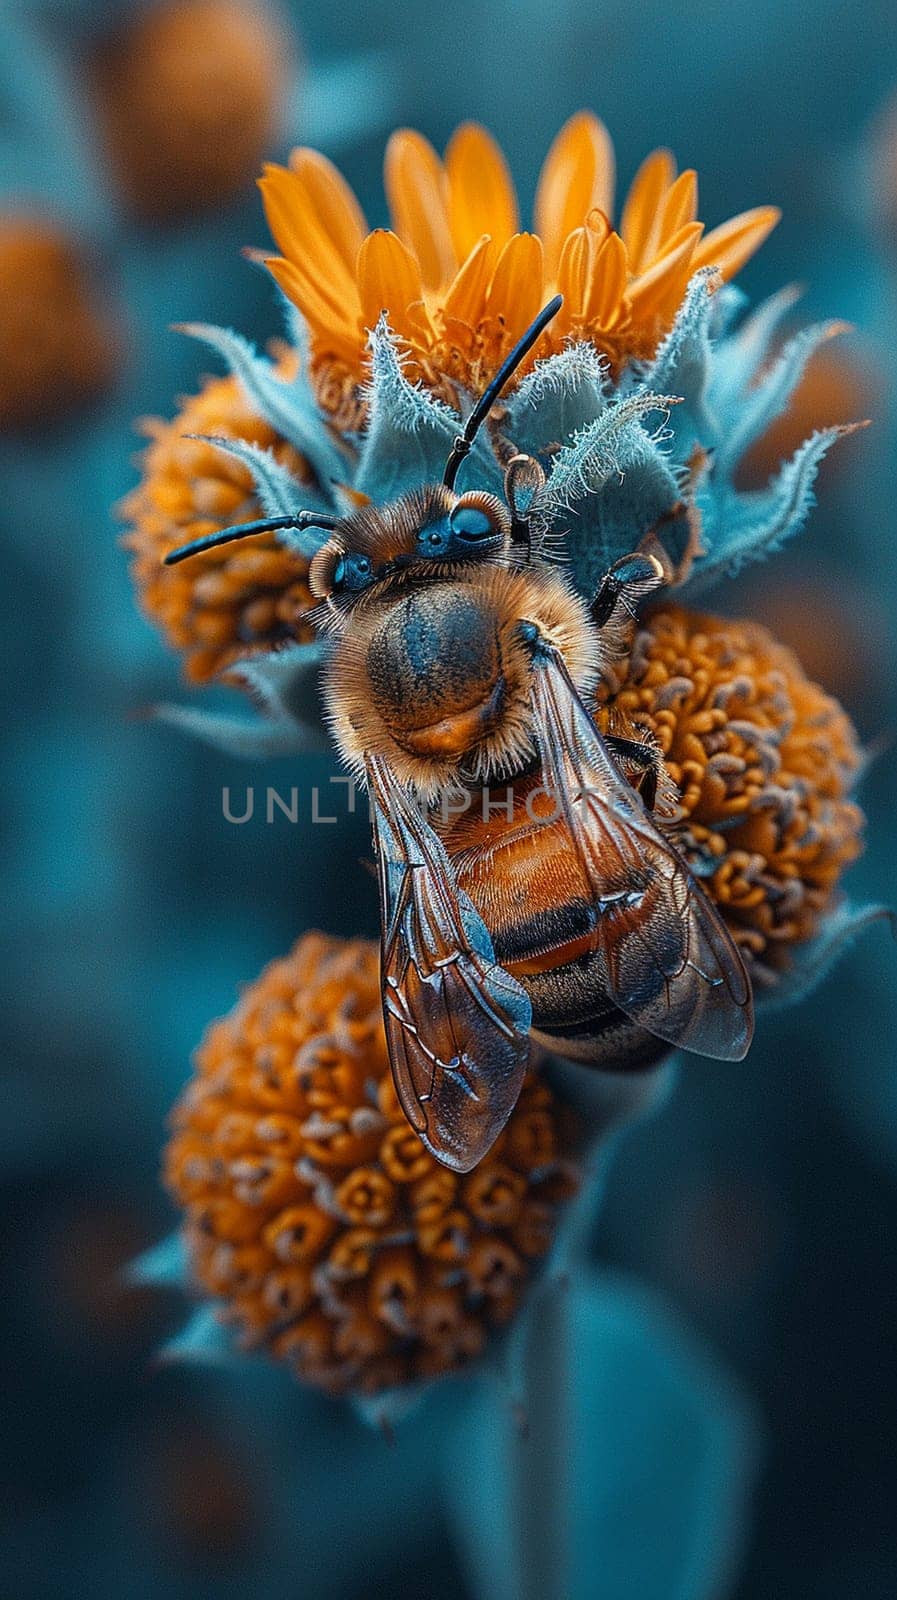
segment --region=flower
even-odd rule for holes
[[[624,208],[618,247],[639,261],[660,250],[643,275],[664,301],[644,356],[611,370],[600,319],[568,321],[580,301],[568,291],[566,305],[495,409],[460,470],[463,489],[500,493],[508,455],[522,451],[536,458],[547,479],[533,506],[534,522],[549,543],[563,539],[573,586],[589,600],[614,561],[650,540],[673,582],[706,584],[783,545],[805,522],[820,461],[850,426],[817,428],[759,493],[743,490],[738,477],[746,454],[787,406],[813,352],[843,325],[803,327],[769,358],[795,294],[786,290],[744,317],[743,300],[706,261],[706,248],[726,273],[734,271],[776,219],[772,209],[748,213],[699,242],[696,231],[675,272],[659,239],[693,197],[693,174],[674,178],[670,158],[661,152],[647,161]],[[231,330],[196,323],[186,328],[223,359],[280,446],[291,446],[313,470],[311,482],[233,442],[234,453],[250,470],[265,514],[282,517],[303,508],[329,519],[360,503],[387,504],[441,478],[468,402],[457,389],[492,378],[502,351],[520,330],[526,274],[506,271],[507,253],[537,247],[538,259],[555,259],[556,279],[574,246],[588,253],[597,225],[591,212],[578,230],[575,209],[607,182],[609,146],[599,123],[583,113],[562,131],[545,165],[537,207],[550,254],[533,235],[513,235],[513,197],[499,154],[481,129],[459,131],[443,167],[416,134],[395,135],[386,169],[395,207],[418,239],[456,236],[467,211],[488,194],[491,210],[508,213],[502,230],[484,242],[465,304],[454,298],[450,342],[425,354],[437,292],[409,302],[411,278],[378,277],[366,332],[354,264],[386,258],[413,262],[416,285],[423,269],[397,234],[365,234],[365,223],[348,186],[324,158],[308,150],[294,153],[292,169],[272,169],[263,183],[272,221],[286,252],[274,266],[286,289],[302,286],[298,305],[284,299],[294,375],[282,382],[276,366]],[[235,754],[306,750],[322,736],[308,693],[322,647],[299,636],[273,639],[236,678],[264,713],[248,731],[246,722],[187,708],[161,708],[166,719]],[[327,536],[314,525],[275,536],[277,545],[307,563]],[[489,283],[476,275],[505,239]],[[614,327],[633,331],[632,291],[625,289],[626,317]],[[420,189],[427,160],[441,176]],[[545,292],[540,264],[534,308]],[[341,328],[339,357],[329,336]]]
[[[560,1203],[575,1189],[559,1107],[546,1084],[532,1072],[506,1129],[483,1164],[463,1178],[445,1169],[428,1154],[403,1116],[389,1074],[381,1008],[377,948],[371,943],[306,934],[285,959],[273,962],[245,992],[235,1012],[210,1028],[196,1056],[196,1073],[175,1111],[165,1167],[167,1186],[186,1213],[185,1231],[194,1276],[249,1347],[262,1347],[289,1364],[301,1379],[328,1392],[365,1394],[439,1375],[478,1356],[491,1329],[512,1317],[535,1263],[548,1249]]]
[[[282,28],[264,7],[223,0],[159,0],[146,8],[140,8],[104,41],[93,67],[96,96],[110,154],[123,191],[135,211],[152,222],[187,215],[231,201],[251,180],[264,149],[276,134],[287,50]]]
[[[657,739],[675,789],[675,838],[741,948],[758,992],[774,987],[798,947],[812,939],[835,902],[841,875],[860,852],[863,814],[849,795],[861,764],[857,733],[840,705],[806,677],[794,654],[756,623],[714,617],[675,606],[663,606],[639,625],[629,653],[619,665],[617,682],[598,710],[602,729],[646,728]]]
[[[186,398],[173,422],[149,421],[143,425],[152,442],[144,455],[142,481],[123,503],[122,513],[131,525],[124,542],[133,553],[132,574],[142,608],[183,656],[187,678],[202,683],[236,661],[289,641],[311,640],[312,632],[302,617],[312,604],[307,582],[308,561],[270,535],[218,548],[179,566],[163,567],[162,558],[172,548],[232,523],[262,517],[262,507],[254,491],[252,473],[245,463],[207,441],[209,436],[242,441],[273,452],[278,462],[296,477],[298,489],[311,477],[306,461],[250,406],[236,377],[208,381],[199,394]],[[281,357],[279,371],[290,371],[293,357]]]
[[[334,165],[312,149],[296,149],[287,168],[269,164],[261,183],[268,223],[281,254],[267,264],[283,291],[302,313],[310,331],[313,382],[320,404],[343,427],[359,426],[367,333],[385,308],[407,354],[409,374],[453,402],[458,388],[479,391],[552,293],[560,289],[565,298],[561,312],[520,371],[522,377],[538,356],[561,350],[569,338],[590,341],[617,374],[630,360],[649,360],[672,325],[692,275],[712,266],[727,280],[750,258],[779,218],[777,209],[766,206],[745,212],[705,235],[697,214],[697,177],[691,170],[678,174],[671,153],[657,149],[640,166],[614,229],[614,155],[608,132],[594,115],[581,111],[561,129],[543,164],[536,195],[532,232],[520,232],[516,195],[501,151],[484,128],[468,123],[456,130],[442,161],[422,134],[406,129],[393,134],[386,151],[385,182],[394,229],[369,231],[356,199]]]
[[[108,386],[115,364],[115,337],[107,314],[95,302],[78,244],[58,226],[33,214],[8,214],[0,217],[0,429],[28,428],[70,411]]]

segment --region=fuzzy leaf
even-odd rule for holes
[[[300,372],[307,372],[310,358],[310,337],[307,324],[302,314],[276,283],[274,286],[279,302],[288,342],[298,353],[300,364]],[[262,261],[262,264],[267,274],[267,265]]]
[[[702,516],[702,540],[707,553],[696,560],[692,577],[686,587],[690,593],[698,592],[724,573],[733,575],[750,560],[760,559],[773,552],[800,530],[814,502],[813,487],[819,464],[833,443],[856,429],[851,425],[827,428],[812,435],[783,467],[765,490],[750,493],[720,492],[712,477],[698,490],[697,504]]]
[[[320,669],[327,652],[327,642],[319,640],[309,644],[297,644],[232,663],[223,676],[229,681],[236,679],[262,713],[256,721],[192,707],[163,704],[154,708],[153,719],[174,727],[226,753],[249,760],[290,754],[321,753],[330,747],[322,721],[319,688]]]
[[[727,1591],[741,1538],[756,1455],[757,1426],[739,1391],[709,1353],[649,1294],[608,1276],[582,1272],[565,1284],[547,1284],[525,1307],[526,1383],[522,1413],[502,1403],[502,1396],[480,1384],[450,1441],[443,1482],[446,1503],[478,1594],[493,1600],[567,1600],[571,1596],[600,1595],[601,1600],[706,1600]]]
[[[179,330],[203,343],[220,355],[240,382],[250,403],[256,407],[261,415],[308,460],[320,482],[325,483],[346,476],[346,461],[334,444],[317,410],[303,374],[291,382],[285,382],[278,377],[272,363],[259,355],[247,340],[235,332],[208,324],[191,323],[178,325]]]
[[[286,717],[254,720],[218,713],[208,712],[195,707],[163,703],[153,708],[152,720],[174,728],[228,755],[250,760],[305,753],[314,753],[326,748],[321,730],[314,727],[303,728]]]
[[[671,413],[670,430],[673,437],[673,450],[677,460],[686,461],[696,440],[708,445],[712,430],[705,403],[711,360],[710,325],[719,277],[715,270],[707,268],[697,273],[690,281],[686,295],[672,328],[662,343],[652,364],[645,373],[645,387],[653,391],[680,396],[683,403]]]
[[[889,922],[892,937],[897,939],[897,916],[893,909],[883,905],[855,906],[846,901],[826,916],[816,936],[794,952],[791,968],[777,980],[774,988],[759,996],[764,1010],[777,1010],[793,1004],[807,997],[825,977],[838,960],[864,931],[877,922]]]
[[[182,1234],[177,1230],[130,1262],[124,1270],[123,1279],[127,1285],[161,1288],[175,1287],[184,1288],[188,1280],[188,1258]]]
[[[292,515],[298,508],[333,513],[333,504],[295,478],[277,459],[273,452],[248,441],[219,436],[189,435],[226,452],[247,466],[252,475],[256,491],[266,516]],[[277,536],[279,541],[307,559],[313,556],[327,537],[325,531],[313,529],[301,530],[280,530]]]
[[[600,492],[613,474],[621,475],[633,456],[641,455],[644,445],[653,443],[642,427],[642,419],[652,412],[664,412],[676,404],[675,398],[651,393],[640,393],[611,404],[595,422],[576,436],[557,456],[553,470],[539,498],[539,509],[551,517],[577,507],[577,503]]]
[[[547,445],[563,443],[591,425],[607,406],[607,367],[590,343],[577,342],[538,364],[524,379],[509,402],[507,423],[504,430],[520,451],[540,457],[545,455]]]
[[[214,1308],[210,1306],[202,1306],[194,1312],[181,1332],[161,1346],[155,1360],[160,1365],[186,1364],[204,1366],[227,1366],[239,1364],[241,1358],[230,1333],[221,1323]]]
[[[316,738],[318,743],[303,742],[301,749],[327,749],[329,745],[323,730],[319,691],[320,670],[329,649],[327,641],[318,639],[312,643],[293,645],[236,662],[227,671],[228,678],[237,677],[265,717],[292,722],[306,742]]]
[[[384,316],[369,336],[371,375],[368,391],[369,418],[354,487],[381,505],[414,488],[441,481],[450,449],[461,427],[460,418],[447,406],[430,396],[422,385],[410,383],[403,372],[403,358]],[[467,487],[473,474],[477,487],[500,488],[501,475],[483,430],[460,474]]]
[[[768,373],[745,392],[730,425],[723,432],[717,448],[714,471],[724,475],[731,473],[753,442],[761,436],[775,419],[785,411],[813,353],[828,339],[845,330],[847,324],[833,321],[804,328],[787,343]]]
[[[666,515],[679,499],[677,480],[666,459],[643,434],[642,440],[635,442],[630,457],[623,462],[620,478],[612,477],[601,494],[570,522],[566,540],[576,586],[586,598],[593,596],[608,567],[618,558],[631,552],[646,533]],[[668,552],[676,566],[683,552],[679,547]]]
[[[708,409],[714,420],[718,438],[723,436],[737,420],[737,413],[743,399],[767,359],[778,328],[799,297],[801,292],[794,286],[788,286],[770,297],[746,318],[734,334],[719,343],[715,352],[708,397]]]
[[[713,295],[711,305],[710,337],[712,341],[720,340],[728,334],[737,320],[743,313],[748,303],[748,297],[736,284],[724,283]]]
[[[367,1426],[389,1435],[392,1429],[405,1421],[417,1411],[433,1388],[436,1380],[422,1380],[382,1390],[373,1395],[353,1394],[349,1396],[351,1407],[357,1418]]]
[[[637,394],[608,406],[600,418],[558,454],[552,474],[534,504],[537,517],[545,523],[563,525],[574,584],[585,597],[592,597],[611,562],[635,549],[644,533],[677,502],[680,490],[657,435],[648,435],[641,419],[651,412],[667,410],[675,401],[655,394]]]

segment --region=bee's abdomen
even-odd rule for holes
[[[533,1032],[539,1040],[563,1055],[609,1067],[633,1069],[654,1062],[669,1047],[630,1021],[608,997],[602,981],[602,959],[595,940],[595,911],[582,899],[580,875],[570,835],[561,821],[533,823],[526,811],[527,782],[513,786],[514,817],[500,819],[495,810],[487,823],[471,811],[445,836],[460,887],[470,896],[490,930],[497,960],[516,977],[528,994],[533,1008]]]
[[[497,622],[493,611],[476,596],[459,592],[458,586],[438,583],[412,591],[391,608],[369,642],[366,666],[375,705],[396,742],[413,754],[448,757],[464,755],[497,724],[504,707],[504,687]]]

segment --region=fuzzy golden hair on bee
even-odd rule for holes
[[[389,505],[379,506],[372,503],[356,508],[339,522],[325,549],[337,554],[352,551],[369,556],[374,563],[385,564],[400,556],[413,553],[419,531],[423,527],[448,515],[457,498],[439,484],[429,484],[414,489]]]
[[[336,644],[327,669],[324,692],[329,723],[343,758],[361,777],[371,752],[386,758],[398,781],[429,802],[458,784],[482,784],[519,770],[536,756],[530,692],[531,656],[518,634],[522,619],[534,622],[545,639],[562,653],[574,681],[584,693],[593,686],[600,667],[598,639],[585,605],[558,571],[540,565],[506,566],[490,562],[454,570],[450,575],[369,601],[355,610],[351,623]]]

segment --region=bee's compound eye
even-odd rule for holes
[[[332,579],[333,589],[356,592],[366,587],[371,580],[372,572],[372,561],[367,555],[350,552],[341,556],[334,567]]]
[[[481,506],[461,503],[454,508],[450,515],[451,530],[462,540],[473,542],[495,536],[496,529],[491,519]]]

